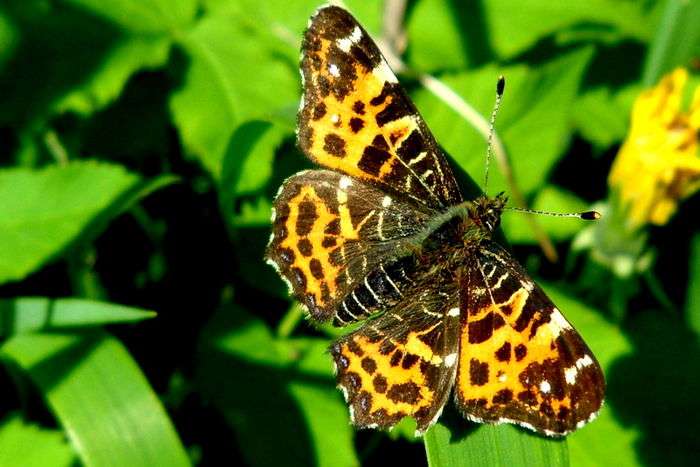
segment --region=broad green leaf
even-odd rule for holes
[[[700,50],[700,10],[700,2],[681,0],[666,0],[664,12],[654,30],[655,34],[647,55],[642,76],[642,84],[647,87],[653,85],[665,74],[679,66],[688,67],[693,59],[696,59]]]
[[[450,430],[442,423],[438,423],[425,434],[425,444],[428,462],[431,467],[454,466],[500,466],[507,467],[517,465],[540,466],[567,466],[569,462],[566,441],[546,438],[525,432],[521,429],[506,425],[495,426],[491,425],[471,426],[457,434]]]
[[[184,466],[191,465],[183,447],[163,407],[139,368],[122,344],[112,337],[100,332],[78,334],[26,334],[9,339],[0,350],[3,358],[10,360],[26,372],[45,397],[51,409],[63,427],[81,460],[86,466],[120,465],[125,466],[150,466],[155,465]]]
[[[534,209],[559,213],[571,213],[583,211],[591,208],[582,200],[573,194],[553,185],[547,185],[539,191],[530,207]],[[557,217],[533,214],[543,230],[553,241],[561,241],[569,239],[585,227],[584,222],[579,219]],[[507,212],[502,216],[502,227],[510,243],[526,243],[533,244],[537,242],[535,235],[526,218],[526,214],[518,212]]]
[[[627,133],[633,101],[639,91],[638,86],[630,85],[621,89],[612,91],[609,87],[601,86],[590,89],[580,95],[574,104],[573,111],[574,123],[584,138],[592,143],[599,149],[605,149],[616,143],[622,142]]]
[[[50,166],[34,171],[23,169],[0,169],[0,214],[0,283],[22,278],[56,256],[104,211],[121,196],[138,184],[139,178],[119,166],[91,161],[81,161],[62,166]]]
[[[591,55],[591,49],[579,49],[538,67],[519,65],[498,68],[492,65],[473,71],[442,76],[442,80],[483,115],[489,115],[494,101],[496,81],[500,73],[506,77],[506,89],[496,127],[508,150],[515,178],[524,192],[529,193],[541,185],[566,146],[571,135],[570,110]],[[427,90],[421,89],[415,93],[416,104],[440,143],[463,169],[477,180],[481,180],[485,165],[486,142],[469,123],[459,117],[442,102]],[[496,164],[493,160],[489,192],[510,191]]]
[[[496,59],[509,59],[527,50],[546,38],[569,28],[575,30],[580,27],[594,25],[608,37],[613,31],[619,39],[646,41],[651,37],[654,17],[641,2],[609,0],[596,0],[585,2],[554,2],[546,0],[532,0],[525,4],[516,0],[501,0],[465,3],[450,2],[446,5],[438,0],[419,0],[408,16],[408,33],[410,40],[408,55],[412,64],[422,71],[435,71],[452,70],[481,64]]]
[[[234,133],[228,145],[223,161],[221,191],[225,199],[229,200],[238,195],[256,192],[264,188],[272,174],[274,156],[277,148],[288,133],[281,127],[268,122],[260,121],[250,121],[239,126]]]
[[[189,63],[183,85],[171,98],[170,105],[174,120],[187,151],[199,159],[205,168],[218,180],[221,175],[222,161],[229,142],[237,126],[248,120],[255,119],[282,121],[291,129],[299,90],[296,47],[284,43],[266,31],[251,29],[246,25],[245,18],[224,15],[204,17],[180,42],[189,59]],[[285,115],[280,111],[285,108],[289,109]],[[269,86],[274,86],[274,92],[270,92]]]
[[[22,297],[20,298],[0,300],[0,336],[7,336],[29,332],[54,330],[73,327],[95,326],[108,324],[137,322],[146,319],[155,317],[155,312],[109,303],[74,298],[52,299],[41,297]]]
[[[690,252],[688,266],[688,286],[686,295],[685,310],[685,317],[691,328],[700,339],[700,234],[695,234],[691,242]]]
[[[274,337],[263,322],[251,317],[239,306],[224,307],[210,322],[201,337],[198,379],[202,393],[216,405],[235,431],[237,440],[247,463],[251,465],[358,465],[352,444],[353,431],[348,422],[347,408],[334,385],[331,360],[326,350],[327,341],[318,339],[279,339]],[[285,449],[269,449],[281,439],[285,440]]]
[[[134,33],[147,34],[169,33],[173,35],[180,32],[189,25],[195,16],[197,5],[197,0],[67,0],[67,2],[98,16],[110,21],[119,26]]]
[[[0,465],[7,466],[42,467],[46,466],[65,467],[75,465],[76,460],[74,451],[66,441],[64,435],[61,431],[48,429],[23,421],[21,416],[15,412],[7,415],[0,422]]]

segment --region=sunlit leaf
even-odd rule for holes
[[[499,426],[487,425],[477,427],[471,426],[457,436],[439,422],[425,434],[425,442],[428,462],[431,467],[454,466],[479,466],[483,465],[498,466],[526,465],[531,466],[568,466],[568,454],[566,441],[550,439],[531,434],[512,426],[503,425]]]
[[[66,441],[64,434],[60,431],[41,428],[42,427],[23,421],[20,415],[16,413],[7,414],[0,422],[0,465],[8,466],[19,465],[26,467],[43,467],[49,465],[59,467],[68,467],[75,464],[76,456],[71,446]]]
[[[2,346],[0,353],[4,359],[9,359],[27,373],[46,399],[51,409],[65,430],[75,450],[84,464],[88,466],[117,465],[140,466],[164,465],[187,466],[190,462],[166,413],[141,371],[127,351],[119,341],[101,332],[80,334],[27,334],[13,337]]]
[[[195,16],[197,4],[196,0],[67,0],[67,2],[98,16],[102,17],[132,32],[153,34],[158,33],[169,33],[173,34],[186,27]]]
[[[135,322],[155,317],[155,312],[114,304],[74,298],[52,299],[41,297],[25,297],[20,298],[0,300],[0,337],[29,332],[55,330],[63,328],[94,326],[116,323],[124,323]]]
[[[680,66],[686,67],[690,65],[692,60],[697,58],[700,47],[700,30],[697,26],[700,22],[700,3],[681,0],[669,0],[665,2],[664,12],[655,28],[655,34],[648,53],[642,76],[642,84],[647,87],[654,84],[665,74]]]
[[[66,166],[51,166],[35,171],[23,169],[0,169],[0,268],[0,282],[20,279],[57,255],[93,221],[119,197],[138,184],[139,177],[116,165],[88,161],[84,162],[74,162]]]
[[[288,128],[292,128],[294,110],[284,115],[280,113],[283,108],[295,109],[299,90],[296,46],[286,45],[267,31],[251,30],[247,28],[244,19],[225,15],[204,17],[182,40],[181,44],[190,59],[183,86],[173,94],[170,104],[175,122],[186,149],[201,161],[204,167],[216,178],[220,177],[223,158],[230,139],[237,126],[250,119],[286,121]],[[259,83],[274,83],[274,93],[266,86]]]
[[[408,30],[411,40],[409,55],[413,63],[422,71],[448,70],[483,64],[498,58],[504,59],[513,57],[558,32],[593,25],[605,35],[614,30],[619,38],[641,41],[648,40],[653,32],[653,14],[640,2],[608,0],[597,0],[585,2],[555,2],[544,0],[532,0],[525,4],[516,0],[501,0],[466,3],[450,2],[446,5],[438,0],[421,0],[409,14]]]

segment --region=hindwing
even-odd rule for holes
[[[331,353],[335,362],[338,382],[350,407],[353,424],[361,428],[373,427],[390,428],[408,415],[417,420],[418,433],[422,433],[435,422],[448,398],[453,384],[456,367],[459,327],[459,315],[457,287],[448,275],[443,280],[438,272],[425,277],[414,289],[411,297],[407,297],[378,318],[368,321],[361,329],[342,338],[331,347]]]
[[[579,335],[539,287],[529,277],[519,264],[502,248],[494,243],[486,243],[471,260],[461,285],[461,325],[459,366],[456,387],[456,401],[459,408],[468,418],[478,421],[517,423],[548,435],[563,435],[585,424],[597,414],[602,404],[605,384],[601,368],[590,350]]]

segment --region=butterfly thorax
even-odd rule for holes
[[[468,205],[467,210],[468,220],[485,235],[490,238],[496,228],[499,226],[502,212],[505,206],[507,199],[503,192],[492,198],[484,195],[477,198]]]

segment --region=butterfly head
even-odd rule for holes
[[[485,196],[481,196],[474,201],[472,207],[469,211],[469,216],[472,222],[483,229],[490,235],[500,224],[501,216],[507,201],[507,196],[502,192],[492,198]]]

